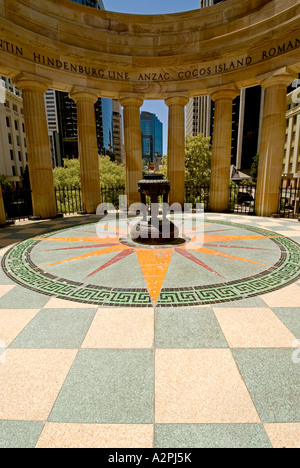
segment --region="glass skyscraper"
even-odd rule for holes
[[[58,120],[61,158],[78,158],[78,141],[77,118],[77,107],[75,102],[71,99],[67,93],[60,92],[56,92],[56,100]],[[98,150],[99,154],[105,154],[109,155],[113,158],[114,143],[113,142],[113,117],[112,100],[108,99],[100,98],[95,105],[95,113]],[[102,0],[70,0],[76,3],[100,9],[105,9]]]
[[[149,162],[155,162],[155,157],[162,157],[163,149],[163,124],[159,120],[156,115],[148,112],[141,112],[141,123],[142,145],[142,152],[143,158]]]

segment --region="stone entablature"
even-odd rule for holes
[[[207,89],[216,85],[237,82],[240,88],[259,84],[258,76],[286,65],[299,72],[300,52],[300,5],[298,0],[230,0],[210,8],[171,15],[128,15],[99,10],[95,11],[65,0],[56,1],[50,0],[32,0],[29,5],[26,0],[1,0],[0,5],[0,66],[4,66],[12,79],[18,73],[22,63],[22,71],[46,77],[58,90],[71,91],[71,86],[87,86],[100,90],[103,97],[118,98],[120,92],[140,91],[144,93],[146,99],[166,97],[166,93],[189,91],[190,96],[207,94]]]

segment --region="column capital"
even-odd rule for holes
[[[85,89],[73,88],[69,95],[72,100],[77,103],[81,101],[90,102],[93,104],[95,104],[99,98],[100,97],[100,93],[98,91],[84,88]]]
[[[173,105],[178,105],[185,106],[188,104],[189,100],[188,96],[186,95],[172,95],[165,99],[165,102],[168,107],[172,106]]]
[[[239,95],[240,91],[236,85],[231,85],[229,86],[222,86],[209,89],[209,93],[211,97],[211,99],[215,102],[225,100],[230,100],[232,101]]]
[[[119,102],[122,107],[132,106],[141,108],[144,102],[144,95],[140,94],[128,93],[125,94],[121,93],[119,97]]]
[[[13,81],[14,85],[22,91],[29,90],[45,93],[52,85],[50,81],[38,76],[29,74],[19,74]]]
[[[262,77],[261,86],[264,89],[275,86],[282,86],[287,88],[298,76],[297,74],[293,74],[289,73],[286,69],[282,69],[277,71],[271,75]]]

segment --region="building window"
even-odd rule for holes
[[[9,144],[12,144],[12,136],[9,132],[8,137]]]
[[[10,150],[10,157],[13,162],[14,159],[14,151],[12,150]]]
[[[18,155],[19,161],[22,162],[22,156],[20,151],[19,150]]]
[[[22,128],[24,134],[25,132],[25,125],[26,124],[22,123]]]
[[[27,147],[26,138],[24,138],[24,143],[25,149]]]
[[[14,104],[13,106],[13,110],[16,112],[18,112],[18,108],[17,105]]]
[[[16,137],[17,146],[20,146],[20,138],[18,134]]]
[[[6,124],[9,129],[10,126],[10,121],[9,117],[6,117]]]
[[[16,176],[16,170],[15,166],[12,166],[12,170],[13,176]]]
[[[15,130],[18,130],[18,123],[16,119],[15,122]]]

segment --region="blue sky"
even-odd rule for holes
[[[200,5],[200,0],[152,0],[148,1],[142,0],[104,0],[105,10],[114,11],[125,13],[140,14],[156,14],[173,13],[190,10],[198,9]],[[164,154],[167,153],[168,120],[168,109],[163,101],[146,101],[141,109],[150,112],[155,113],[163,124],[164,130]]]

